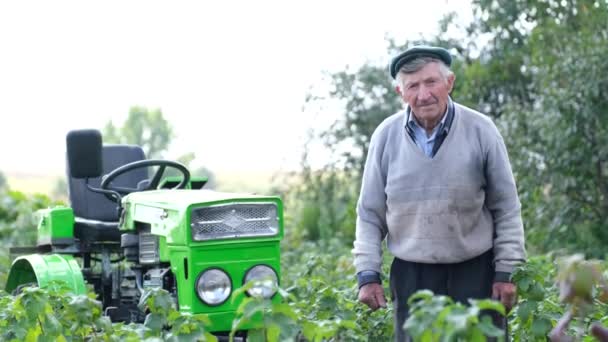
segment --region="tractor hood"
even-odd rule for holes
[[[227,193],[208,190],[157,190],[153,191],[148,191],[132,193],[123,199],[123,205],[142,204],[163,208],[179,210],[197,204],[205,204],[228,201],[239,201],[243,200],[247,201],[256,200],[269,201],[278,200],[278,197],[253,195],[249,194]]]
[[[195,242],[210,242],[251,236],[250,231],[259,232],[259,222],[275,222],[271,225],[277,227],[276,233],[265,237],[273,239],[279,238],[283,236],[282,225],[282,205],[280,197],[218,192],[210,190],[156,190],[129,194],[123,198],[123,212],[119,229],[126,232],[136,230],[142,226],[149,226],[151,234],[165,237],[168,244],[186,245]],[[247,215],[258,215],[259,209],[267,209],[271,206],[272,217],[251,217]]]

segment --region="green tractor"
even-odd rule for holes
[[[179,163],[165,160],[147,160],[141,147],[130,145],[103,145],[100,132],[94,130],[77,130],[67,134],[67,168],[70,207],[55,207],[40,211],[37,247],[11,247],[11,253],[17,256],[13,262],[6,285],[6,292],[15,292],[29,285],[44,287],[55,281],[62,281],[76,294],[86,294],[86,284],[91,284],[107,315],[114,321],[143,322],[146,313],[140,311],[137,304],[146,289],[161,288],[171,293],[180,312],[207,316],[211,323],[209,330],[218,336],[227,335],[239,305],[246,296],[262,296],[275,302],[280,300],[276,292],[280,276],[280,241],[283,236],[283,206],[279,197],[224,193],[203,189],[206,179],[191,177],[188,169]],[[261,320],[252,320],[236,335],[246,340],[246,330],[263,327]],[[251,280],[256,284],[237,296],[234,291]],[[165,176],[167,169],[175,169],[180,176]],[[150,178],[148,172],[151,167],[157,167]]]

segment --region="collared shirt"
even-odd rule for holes
[[[423,151],[428,157],[432,157],[432,153],[435,143],[437,134],[443,130],[447,116],[448,109],[446,105],[446,111],[443,116],[439,124],[435,126],[429,137],[425,128],[420,125],[414,115],[409,115],[409,119],[407,123],[414,132],[415,142]]]
[[[453,105],[453,104],[450,98],[446,107],[446,110],[440,122],[433,130],[430,135],[427,135],[426,129],[420,125],[414,115],[412,115],[411,107],[408,106],[405,117],[405,125],[408,132],[416,144],[425,154],[427,156],[432,158],[437,149],[435,149],[435,144],[437,141],[440,145],[443,141],[443,136],[440,142],[438,142],[440,134],[447,134],[451,125],[451,121],[446,125],[447,120],[450,115],[450,109]]]

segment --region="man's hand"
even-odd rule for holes
[[[386,308],[386,300],[384,294],[384,290],[381,284],[375,283],[370,283],[365,285],[360,288],[358,297],[359,301],[365,304],[369,307],[374,311],[378,309],[379,307]]]
[[[502,303],[505,308],[507,313],[512,309],[516,302],[516,285],[512,283],[502,282],[495,282],[492,287],[492,299],[498,300]]]

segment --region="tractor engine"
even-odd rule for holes
[[[161,263],[160,258],[158,236],[151,234],[149,224],[138,224],[139,234],[121,234],[121,245],[126,263],[115,268],[113,273],[114,285],[113,293],[117,294],[117,306],[107,307],[106,312],[113,321],[136,322],[143,322],[146,314],[138,306],[142,295],[145,290],[152,288],[162,288],[176,297],[177,286],[175,278],[168,263]]]

